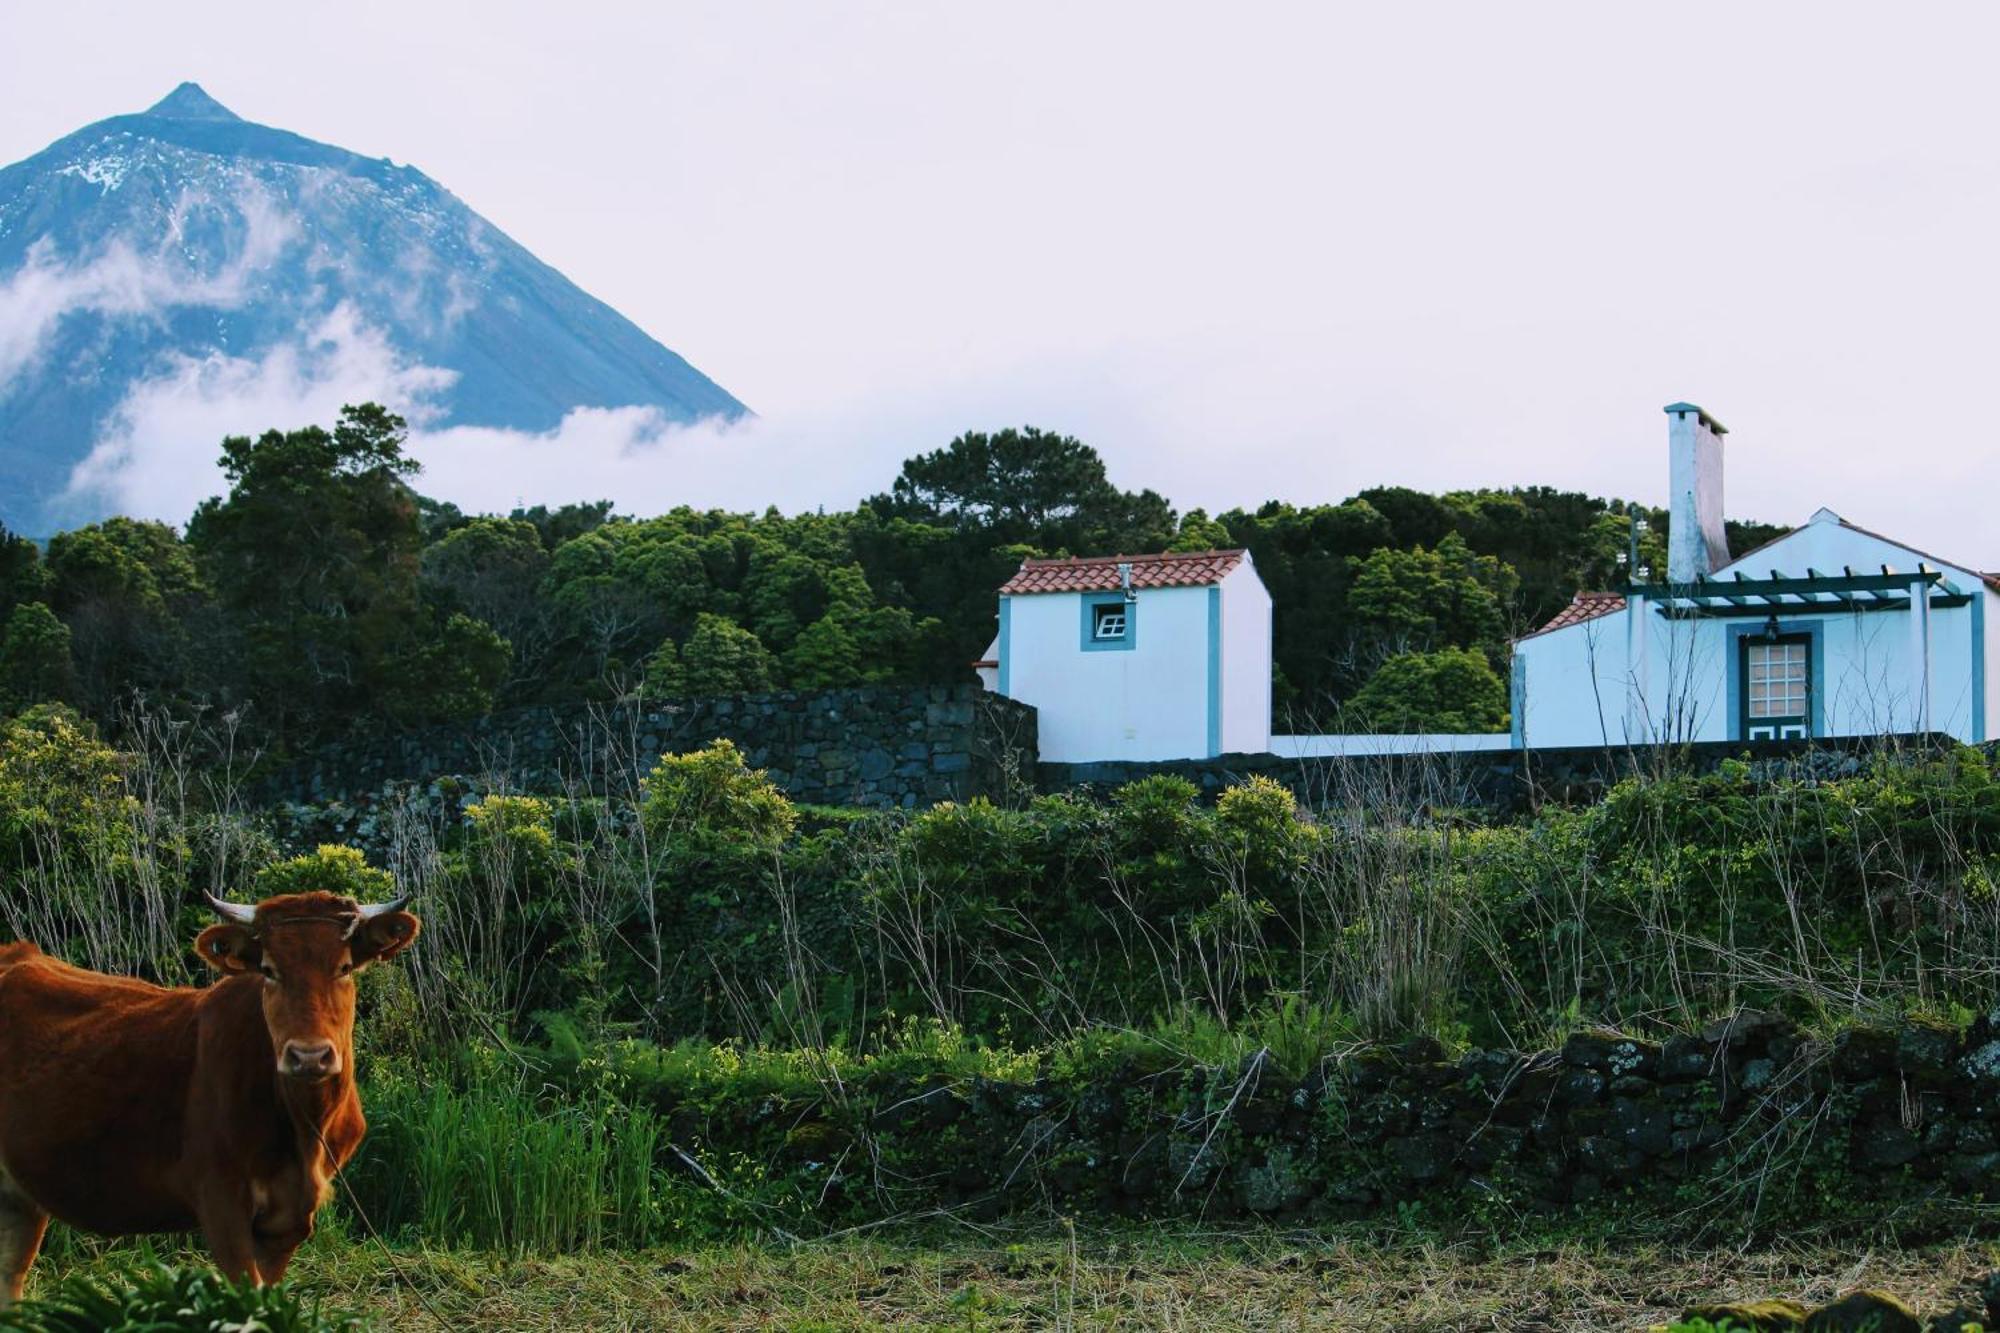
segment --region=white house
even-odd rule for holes
[[[1026,561],[999,590],[999,634],[984,661],[974,664],[989,688],[1037,708],[1040,756],[1054,762],[1203,758],[1229,752],[1264,752],[1270,748],[1271,684],[1271,601],[1245,550]]]
[[[1512,663],[1510,732],[1473,735],[1271,735],[1271,602],[1245,551],[1026,561],[999,591],[1000,636],[977,668],[987,687],[1038,708],[1042,757],[1051,761],[1160,760],[1264,752],[1296,757],[1945,732],[1969,743],[1991,739],[2000,725],[2000,672],[1987,669],[2000,629],[2000,579],[1866,530],[1823,508],[1804,525],[1742,556],[1729,553],[1723,519],[1724,427],[1693,403],[1669,405],[1670,532],[1665,579],[1641,569],[1622,591],[1584,592],[1539,630],[1516,641]]]
[[[1856,526],[1822,508],[1803,526],[1740,556],[1727,551],[1722,519],[1725,427],[1693,403],[1669,405],[1670,515],[1668,569],[1658,582],[1643,570],[1624,591],[1583,593],[1539,631],[1517,641],[1512,664],[1512,745],[1526,747],[1771,739],[1936,731],[1970,742],[1990,739],[2000,710],[2000,674],[1987,669],[2000,629],[2000,579]]]

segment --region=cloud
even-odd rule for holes
[[[45,237],[29,247],[22,267],[0,284],[0,395],[4,395],[14,378],[35,362],[63,319],[73,314],[90,313],[129,318],[157,318],[177,307],[197,306],[227,308],[241,304],[249,293],[251,276],[268,267],[298,234],[298,220],[277,206],[260,190],[245,186],[231,201],[244,224],[244,241],[234,257],[211,273],[204,273],[172,245],[192,209],[212,202],[190,191],[177,200],[166,240],[155,254],[142,254],[120,239],[87,260],[62,260]]]
[[[224,489],[217,461],[222,438],[269,429],[333,424],[342,405],[366,401],[383,402],[419,425],[438,417],[437,396],[452,385],[456,373],[406,359],[344,302],[291,340],[254,359],[212,353],[203,357],[175,356],[163,373],[138,382],[127,393],[89,455],[73,470],[65,497],[80,510],[108,507],[127,514],[182,523],[200,501]]]

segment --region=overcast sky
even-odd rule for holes
[[[1443,488],[1539,483],[1663,502],[1667,401],[1693,399],[1729,425],[1727,507],[1734,517],[1800,522],[1818,505],[1960,560],[2000,567],[1993,314],[2000,294],[2000,81],[1992,77],[2000,17],[1975,7],[1608,5],[743,4],[184,3],[141,7],[69,1],[10,10],[0,51],[0,162],[18,160],[93,119],[144,107],[189,78],[242,116],[423,169],[541,257],[683,355],[762,414],[762,429],[716,446],[743,450],[743,466],[700,479],[696,502],[844,505],[887,484],[899,459],[966,429],[1030,423],[1078,434],[1102,450],[1120,484],[1160,488],[1182,507],[1335,500],[1374,483]],[[560,466],[517,478],[532,501],[562,478]]]

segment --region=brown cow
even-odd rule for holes
[[[278,1281],[366,1130],[353,1070],[354,972],[409,946],[421,926],[403,902],[364,906],[330,893],[270,898],[253,908],[210,899],[226,920],[200,932],[195,951],[223,977],[205,989],[172,989],[72,968],[24,942],[0,947],[0,1306],[17,1299],[50,1217],[106,1236],[199,1229],[222,1272],[260,1282]]]

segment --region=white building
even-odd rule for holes
[[[989,688],[1037,708],[1040,757],[1053,762],[1203,758],[1230,752],[1264,752],[1270,748],[1271,684],[1271,601],[1245,550],[1025,561],[999,591],[999,635],[978,669]]]
[[[1623,591],[1582,592],[1548,624],[1514,644],[1509,732],[1477,735],[1271,735],[1271,602],[1245,551],[1026,561],[999,591],[1000,634],[978,669],[987,687],[1038,708],[1041,758],[1057,762],[1182,759],[1264,751],[1292,757],[1854,736],[1933,731],[1971,742],[1992,739],[2000,722],[2000,672],[1987,669],[2000,629],[2000,579],[1849,524],[1823,508],[1802,527],[1739,557],[1728,552],[1723,516],[1724,427],[1692,403],[1669,405],[1670,532],[1664,580],[1642,569]]]
[[[1825,508],[1792,532],[1737,557],[1727,550],[1722,523],[1724,427],[1695,405],[1669,405],[1670,507],[1669,559],[1664,581],[1641,576],[1622,592],[1582,593],[1549,624],[1515,644],[1512,687],[1512,744],[1520,748],[1676,741],[1731,741],[1936,731],[1970,742],[1989,739],[2000,710],[2000,678],[1987,668],[2000,620],[2000,579],[1855,526]]]

